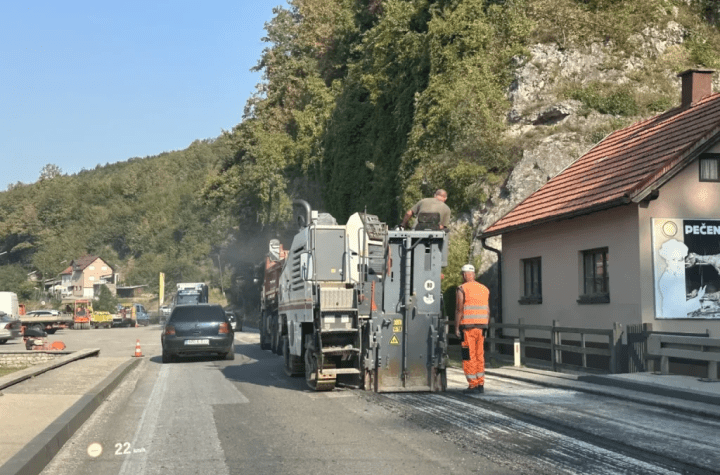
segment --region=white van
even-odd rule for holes
[[[16,319],[19,318],[19,311],[17,295],[13,292],[0,292],[0,311],[5,313],[12,318]]]

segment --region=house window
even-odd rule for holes
[[[95,270],[95,266],[94,265],[90,265],[89,268],[91,270]]]
[[[93,276],[89,276],[89,280],[92,281],[96,280],[95,279],[95,277]]]
[[[105,271],[107,270],[107,266],[103,266],[102,265],[101,270]]]
[[[720,154],[702,154],[699,160],[699,180],[702,182],[720,182]]]
[[[521,261],[523,276],[523,294],[519,302],[521,304],[542,304],[542,298],[541,265],[541,260],[540,256],[535,258],[523,259]]]
[[[582,251],[582,286],[583,290],[577,302],[583,304],[602,303],[609,303],[610,299],[609,297],[608,248],[599,248],[590,250]]]

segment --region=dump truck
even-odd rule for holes
[[[99,328],[111,328],[113,325],[113,315],[106,311],[95,311],[92,315],[91,326],[96,329]]]
[[[381,392],[424,391],[444,391],[447,385],[445,369],[447,360],[447,319],[442,312],[441,270],[447,263],[447,242],[445,233],[440,230],[407,231],[390,229],[373,214],[354,213],[345,225],[338,225],[331,216],[318,214],[304,200],[295,200],[296,217],[300,227],[285,258],[281,259],[282,271],[275,285],[263,289],[264,296],[277,292],[277,325],[271,325],[270,342],[280,341],[286,375],[295,376],[304,375],[308,386],[317,391],[332,390],[338,385]],[[273,282],[268,278],[266,266],[266,285]]]
[[[261,349],[270,349],[279,355],[282,349],[280,337],[279,324],[278,301],[278,284],[285,260],[288,253],[283,247],[279,240],[273,238],[269,243],[269,251],[265,258],[264,265],[264,276],[261,288],[261,308],[259,324],[260,342]]]

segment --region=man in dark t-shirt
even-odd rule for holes
[[[401,225],[404,228],[413,215],[417,217],[422,213],[424,216],[428,216],[433,220],[438,219],[436,225],[441,229],[446,230],[449,224],[451,211],[445,203],[447,199],[447,192],[442,189],[438,189],[433,198],[425,198],[416,203],[411,209],[406,212]],[[421,216],[419,221],[423,220]]]

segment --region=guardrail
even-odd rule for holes
[[[596,355],[608,357],[609,361],[607,371],[611,373],[619,373],[619,353],[621,346],[622,325],[618,323],[613,323],[613,328],[608,330],[570,327],[561,327],[558,321],[554,320],[552,325],[525,325],[523,319],[519,319],[517,324],[490,322],[487,340],[489,347],[489,355],[504,359],[512,356],[501,354],[497,351],[499,345],[504,344],[512,346],[519,343],[519,352],[520,364],[533,363],[547,366],[548,360],[526,357],[526,348],[550,349],[550,361],[553,371],[563,368],[572,369],[593,370],[588,367],[587,355]],[[608,342],[606,348],[587,347],[587,335],[606,337]],[[581,354],[581,365],[563,363],[562,352]],[[526,335],[527,331],[547,332],[548,338],[543,341],[527,340]],[[579,346],[563,344],[563,336],[569,334],[579,335]],[[519,337],[498,336],[498,330],[517,330]]]
[[[718,362],[720,362],[720,339],[697,337],[652,334],[648,337],[647,344],[647,350],[648,356],[660,357],[660,370],[662,374],[669,374],[669,362],[670,358],[678,358],[706,362],[708,366],[708,379],[714,380],[718,380]]]

